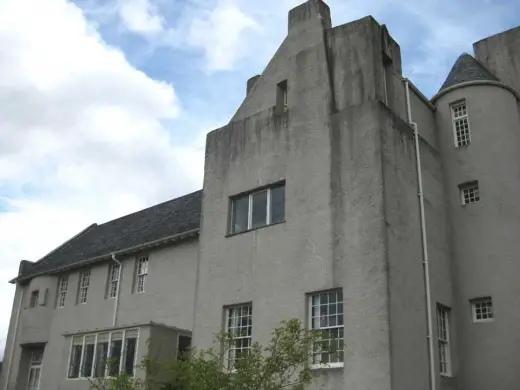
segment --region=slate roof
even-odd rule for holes
[[[498,81],[498,79],[491,73],[479,62],[474,57],[464,52],[457,60],[451,70],[441,88],[440,91],[449,87],[466,82],[480,80],[485,80]]]
[[[178,234],[195,230],[200,227],[201,206],[202,190],[195,192],[148,208],[99,225],[93,224],[75,237],[31,265],[25,263],[21,274],[17,279],[48,272],[103,256],[109,257],[111,253],[135,247],[166,238]]]

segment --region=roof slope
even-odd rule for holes
[[[200,222],[202,190],[162,203],[99,225],[94,224],[29,267],[24,267],[23,274],[18,276],[24,277],[51,271],[55,269],[73,265],[80,262],[105,255],[165,238],[170,236],[200,228]]]
[[[439,91],[441,91],[452,86],[466,82],[480,80],[485,80],[498,81],[498,79],[473,57],[467,53],[463,53],[456,61],[442,86]]]

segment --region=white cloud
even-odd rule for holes
[[[126,27],[131,31],[143,34],[155,34],[164,30],[164,20],[162,16],[158,14],[156,9],[150,0],[120,0],[119,11],[120,16]]]
[[[201,16],[192,20],[187,35],[187,43],[192,46],[202,48],[205,53],[207,61],[207,69],[211,71],[216,70],[227,70],[232,69],[235,63],[248,54],[248,50],[247,33],[251,30],[259,31],[260,27],[256,21],[242,11],[234,2],[228,1],[220,1],[212,10],[204,12]]]
[[[64,0],[1,0],[0,5],[0,152],[0,197],[5,211],[0,212],[0,296],[0,338],[6,334],[14,289],[6,281],[16,276],[19,260],[24,259],[35,260],[92,222],[102,222],[174,196],[199,188],[202,174],[203,152],[201,145],[178,145],[173,142],[171,133],[164,127],[164,123],[183,115],[173,87],[166,83],[154,80],[131,66],[121,51],[107,45],[84,17],[80,9]]]

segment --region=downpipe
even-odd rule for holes
[[[425,222],[424,199],[422,175],[420,153],[418,128],[417,124],[413,122],[411,109],[409,79],[403,78],[405,88],[408,124],[414,129],[414,137],[416,157],[416,167],[418,187],[418,192],[420,216],[421,238],[422,247],[423,267],[425,286],[425,296],[427,311],[427,333],[429,356],[430,386],[430,390],[436,390],[436,379],[434,351],[433,328],[433,317],[431,299],[430,279],[427,240]]]

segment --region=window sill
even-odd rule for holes
[[[474,325],[475,324],[482,323],[487,323],[494,322],[494,318],[490,319],[489,319],[473,320]]]
[[[285,220],[282,221],[261,226],[247,230],[235,233],[229,233],[224,237],[231,237],[239,235],[248,233],[262,229],[278,225],[283,224],[287,221]]]
[[[453,378],[453,375],[450,373],[440,373],[440,377],[443,378],[448,378],[446,379]]]
[[[338,362],[336,363],[331,363],[315,364],[311,364],[311,369],[314,370],[326,370],[331,369],[344,368],[344,363],[342,362]]]

